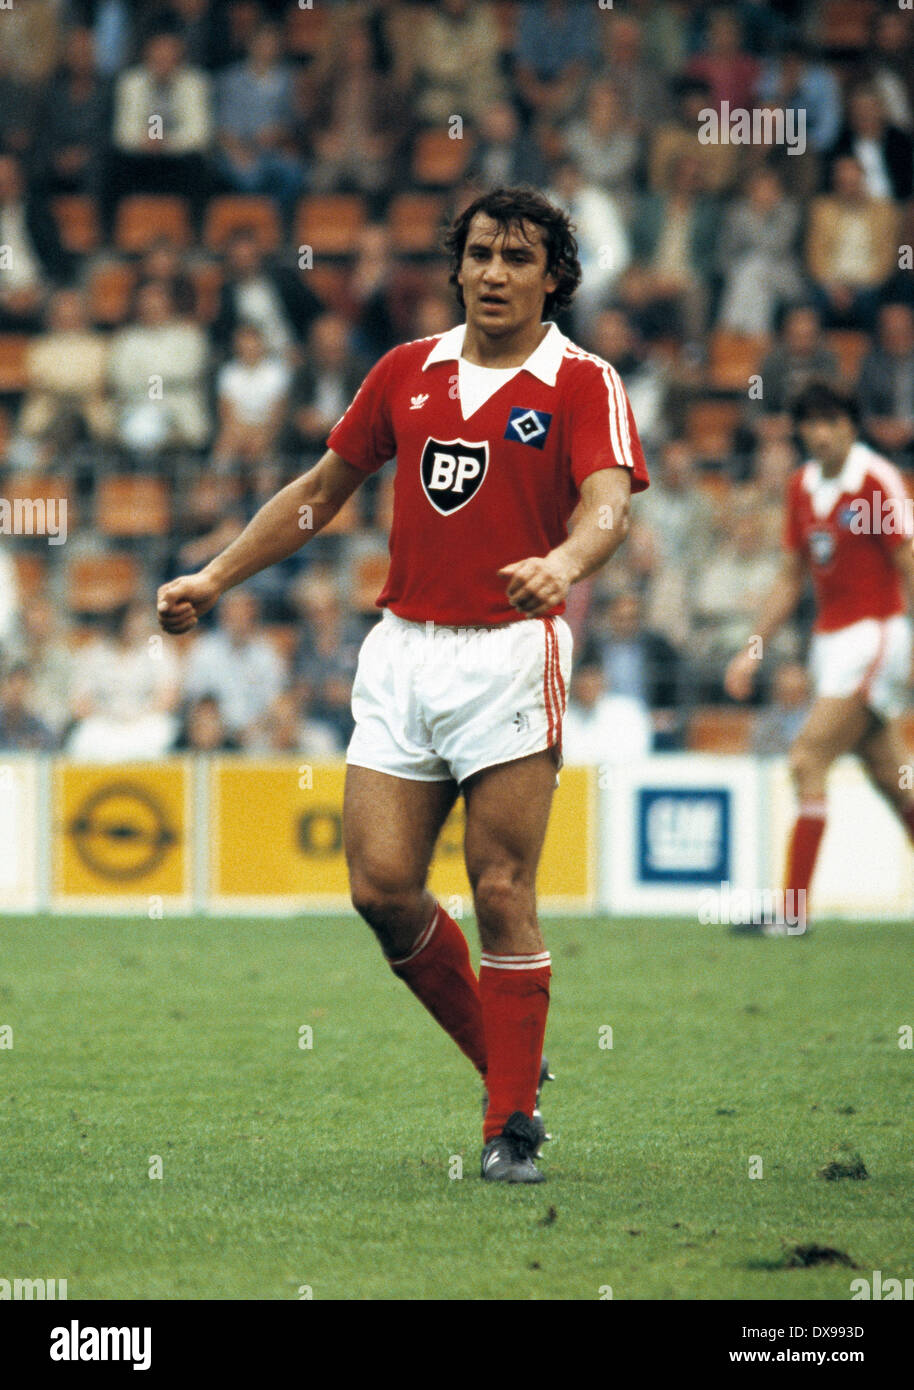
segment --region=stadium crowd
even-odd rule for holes
[[[697,0],[634,0],[617,10],[581,0],[318,0],[314,2],[19,0],[0,19],[0,496],[66,502],[66,544],[26,535],[0,535],[0,748],[58,748],[83,757],[157,756],[178,749],[339,754],[350,735],[350,682],[385,569],[393,464],[368,481],[331,526],[297,555],[227,596],[194,635],[164,642],[155,628],[155,586],[210,559],[280,485],[315,461],[370,365],[395,343],[447,330],[458,316],[436,237],[443,223],[486,186],[529,181],[565,207],[577,226],[584,283],[562,330],[617,367],[629,391],[653,479],[636,503],[629,541],[606,571],[575,588],[567,615],[577,638],[565,757],[600,763],[657,748],[722,746],[783,753],[810,699],[802,662],[811,614],[808,602],[768,655],[754,710],[728,710],[721,678],[778,566],[784,481],[799,461],[790,402],[813,376],[855,387],[868,442],[909,472],[914,466],[914,16],[877,0],[746,0],[710,7]],[[701,113],[722,108],[801,113],[806,146],[700,141]]]

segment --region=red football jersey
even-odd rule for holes
[[[329,446],[352,466],[372,473],[396,455],[390,572],[377,602],[404,619],[462,626],[489,625],[524,619],[506,598],[507,580],[496,572],[503,566],[533,556],[543,556],[567,538],[567,522],[578,500],[581,482],[595,470],[618,466],[629,468],[633,493],[649,486],[646,466],[631,407],[618,374],[609,364],[575,346],[553,325],[523,366],[465,419],[459,392],[459,361],[465,326],[392,349],[372,368],[350,406],[328,437]]]
[[[786,549],[804,555],[811,571],[817,610],[814,630],[829,633],[866,618],[883,619],[907,611],[901,575],[893,561],[893,551],[911,538],[911,502],[898,469],[863,443],[855,442],[838,476],[826,479],[817,461],[810,461],[792,475],[788,483],[784,543]]]

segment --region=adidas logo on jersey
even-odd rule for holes
[[[489,442],[469,442],[459,439],[440,441],[430,437],[424,446],[421,459],[421,479],[423,488],[431,505],[442,515],[451,514],[467,504],[479,489],[486,475],[489,459]]]
[[[410,410],[419,410],[425,405],[429,398],[428,393],[412,396],[410,399]]]

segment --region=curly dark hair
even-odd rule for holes
[[[833,421],[843,416],[847,417],[855,427],[859,424],[859,409],[855,397],[848,391],[824,380],[817,379],[810,382],[793,403],[791,414],[795,425],[808,420],[824,420]]]
[[[581,281],[581,268],[578,256],[578,247],[568,215],[529,185],[493,189],[474,200],[448,227],[443,237],[443,248],[452,257],[452,268],[449,280],[454,287],[461,308],[465,307],[462,291],[457,279],[463,256],[470,224],[477,213],[482,213],[493,219],[506,231],[515,227],[523,232],[523,224],[530,222],[541,229],[546,250],[546,272],[556,276],[557,289],[546,296],[543,313],[547,317],[554,312],[568,307]]]

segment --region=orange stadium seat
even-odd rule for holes
[[[192,233],[187,201],[183,197],[133,195],[123,199],[119,205],[116,218],[114,241],[117,249],[128,254],[140,254],[159,240],[165,240],[175,246],[183,248],[190,244]]]
[[[304,198],[298,203],[295,225],[295,239],[298,244],[311,246],[315,254],[335,256],[352,254],[356,251],[358,236],[366,221],[366,208],[364,199],[359,195],[317,195]]]
[[[123,322],[127,315],[136,278],[136,273],[133,267],[120,262],[109,261],[97,267],[92,271],[89,283],[89,315],[94,322],[107,326],[115,326]]]
[[[822,46],[826,49],[864,49],[868,47],[870,26],[875,6],[872,0],[824,0],[819,22]]]
[[[388,225],[394,250],[406,254],[420,254],[436,251],[445,213],[444,197],[432,194],[400,194],[392,200],[388,216]]]
[[[13,556],[18,592],[21,603],[25,604],[43,593],[46,581],[47,567],[46,557],[42,555],[17,554]]]
[[[854,330],[833,330],[825,334],[826,345],[834,352],[838,359],[841,376],[848,385],[854,386],[858,379],[863,359],[871,345],[871,340],[866,333]]]
[[[754,715],[752,710],[708,706],[696,710],[688,723],[687,746],[689,751],[729,754],[750,752]]]
[[[29,335],[10,333],[0,335],[0,392],[19,392],[24,391],[28,383],[26,362],[29,342]]]
[[[231,194],[218,196],[210,200],[207,209],[204,228],[204,243],[209,250],[222,253],[234,232],[243,228],[252,230],[256,235],[262,250],[266,252],[274,252],[280,244],[282,237],[279,215],[274,201],[267,197]]]
[[[903,739],[908,750],[914,753],[914,711],[905,712],[901,717],[901,730]]]
[[[171,523],[171,509],[168,488],[162,479],[148,475],[113,475],[99,480],[96,493],[96,526],[101,533],[118,537],[163,536],[168,534]]]
[[[65,195],[53,198],[52,209],[61,242],[66,250],[77,255],[89,254],[98,248],[100,241],[99,218],[97,204],[92,197],[85,195]]]
[[[305,58],[314,57],[327,40],[330,18],[326,8],[315,6],[308,8],[289,6],[286,11],[285,20],[284,49],[292,58]]]
[[[73,505],[72,489],[69,480],[58,476],[30,474],[15,474],[5,483],[4,496],[11,500],[22,499],[36,500],[53,498],[59,501],[66,500],[68,509]]]
[[[316,265],[307,273],[309,285],[320,300],[330,309],[345,312],[349,274],[346,268],[338,265]]]
[[[70,564],[67,575],[66,602],[69,609],[77,613],[107,613],[121,607],[137,595],[139,584],[139,570],[134,558],[122,551],[76,558]]]
[[[741,412],[740,403],[724,400],[702,400],[694,403],[688,408],[687,421],[687,438],[697,453],[705,457],[718,458],[726,456],[732,449],[733,439]]]
[[[769,344],[768,338],[763,335],[747,335],[717,328],[711,335],[709,342],[709,384],[716,390],[746,392],[750,375],[757,373]]]
[[[466,133],[462,138],[451,138],[447,129],[428,129],[420,133],[416,140],[413,153],[412,170],[414,181],[423,186],[448,188],[460,180],[466,168],[473,145],[472,137]]]
[[[378,610],[374,604],[385,582],[389,566],[389,554],[381,552],[362,556],[353,567],[352,605],[357,612],[377,615]]]

